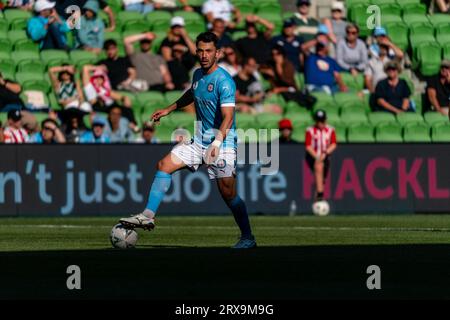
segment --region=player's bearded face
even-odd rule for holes
[[[216,62],[217,61],[219,56],[219,52],[212,42],[210,43],[199,42],[198,46],[197,47],[197,56],[201,65],[202,69],[208,69],[212,67]]]

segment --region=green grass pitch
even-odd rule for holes
[[[112,249],[109,240],[109,233],[113,225],[117,223],[117,217],[87,218],[0,218],[0,294],[0,298],[138,298],[161,299],[232,299],[367,298],[450,298],[450,215],[405,215],[353,216],[314,217],[310,216],[282,217],[255,216],[251,218],[259,248],[248,251],[236,251],[228,248],[237,241],[238,230],[231,217],[158,217],[156,230],[150,232],[139,230],[138,248],[124,251]],[[82,271],[82,291],[68,291],[65,285],[67,265],[79,265]],[[379,265],[382,273],[382,290],[367,290],[366,281],[369,276],[366,271],[368,265]]]

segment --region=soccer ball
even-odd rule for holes
[[[121,224],[117,224],[112,228],[110,236],[110,240],[113,247],[120,249],[125,249],[134,248],[138,240],[138,234],[134,229],[126,228]]]
[[[328,202],[324,200],[320,201],[318,201],[314,202],[312,208],[314,215],[319,216],[325,216],[329,214],[330,210],[330,208]]]

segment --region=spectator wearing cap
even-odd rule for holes
[[[66,142],[64,135],[61,131],[56,121],[52,119],[48,118],[43,120],[41,124],[41,131],[32,135],[28,142],[36,144],[62,144]]]
[[[107,134],[105,134],[104,129],[107,123],[105,119],[103,117],[97,116],[93,119],[92,124],[92,130],[86,132],[81,135],[80,139],[80,143],[106,143],[104,144],[110,143],[110,140]]]
[[[94,52],[95,54],[99,54],[103,48],[104,42],[104,32],[105,26],[102,20],[98,15],[99,10],[99,6],[98,2],[93,0],[89,0],[83,7],[83,14],[80,23],[82,27],[79,29],[75,29],[76,47],[84,50]]]
[[[38,42],[41,50],[48,49],[60,49],[69,50],[67,43],[66,33],[70,31],[68,25],[62,21],[57,13],[54,9],[56,3],[46,0],[37,0],[34,5],[35,15],[27,22],[27,32],[33,41]]]
[[[377,85],[372,99],[373,107],[377,110],[389,112],[394,114],[398,114],[404,112],[415,112],[415,106],[412,100],[410,100],[411,92],[407,83],[404,79],[400,79],[399,76],[401,69],[398,62],[394,61],[390,61],[385,66],[385,71],[387,75],[387,79],[381,80]]]
[[[293,128],[291,120],[286,118],[281,120],[280,120],[278,124],[280,134],[279,141],[280,143],[285,144],[294,143],[296,142],[292,140]]]
[[[376,87],[379,81],[383,80],[387,78],[384,68],[386,64],[393,60],[388,56],[389,47],[385,45],[380,45],[379,54],[370,58],[364,74],[365,83],[366,87],[370,93],[374,93]]]
[[[29,136],[25,129],[23,127],[21,122],[22,118],[21,111],[16,109],[8,111],[7,118],[7,125],[3,131],[4,143],[11,144],[20,144],[28,142]]]
[[[202,14],[205,16],[210,28],[214,20],[219,18],[223,20],[226,28],[231,29],[236,29],[236,24],[240,22],[242,18],[239,9],[234,6],[229,0],[208,0],[203,3],[202,9]]]
[[[353,76],[357,76],[361,72],[365,71],[368,61],[368,54],[367,50],[366,45],[362,40],[358,38],[359,34],[359,27],[354,24],[349,24],[346,28],[346,37],[338,42],[336,52],[336,59],[340,67],[344,70],[351,73]]]
[[[221,18],[217,18],[213,20],[211,31],[212,32],[217,36],[218,40],[217,44],[217,48],[221,49],[221,48],[233,45],[235,43],[234,42],[230,36],[226,31],[226,25],[225,21]]]
[[[284,48],[286,55],[288,59],[294,66],[296,71],[300,72],[302,70],[303,52],[302,46],[304,42],[303,38],[295,35],[295,23],[293,19],[289,18],[283,22],[283,29],[282,34],[274,37],[271,42],[272,43],[272,47],[276,46],[280,46]]]
[[[432,110],[440,113],[444,115],[449,116],[450,99],[450,60],[444,60],[441,64],[440,72],[436,75],[432,77],[428,80],[427,89],[427,94],[430,105]]]
[[[329,31],[329,36],[334,45],[337,45],[338,42],[346,37],[346,28],[348,23],[345,19],[345,7],[343,2],[338,1],[334,1],[331,6],[331,17],[323,20],[324,25],[326,25]]]
[[[349,90],[343,81],[340,73],[341,69],[336,61],[329,56],[329,43],[316,42],[316,46],[315,53],[308,55],[305,62],[305,81],[307,89],[311,92],[316,91],[320,91],[325,92],[331,95],[338,91],[346,92]]]
[[[402,50],[398,47],[391,41],[385,28],[381,27],[376,27],[373,32],[373,38],[368,41],[372,43],[370,43],[368,52],[371,57],[375,57],[379,56],[380,50],[381,45],[384,45],[388,47],[388,57],[391,59],[396,59],[399,61],[404,58],[404,54]]]
[[[326,178],[327,178],[330,166],[330,157],[337,147],[337,143],[336,134],[334,128],[328,125],[326,121],[328,119],[325,111],[320,109],[315,112],[313,117],[316,125],[307,128],[305,135],[305,147],[306,151],[305,155],[305,159],[308,166],[313,173],[315,178],[316,192],[315,200],[318,201],[323,200],[324,196],[324,187]]]
[[[160,48],[160,52],[164,59],[168,62],[174,59],[173,51],[177,50],[182,52],[190,62],[192,68],[193,64],[192,63],[193,58],[192,57],[196,55],[196,46],[193,40],[189,36],[185,28],[185,21],[183,17],[176,16],[171,19],[170,25],[171,26],[167,36],[163,41]]]
[[[310,0],[298,0],[297,3],[298,12],[294,16],[294,21],[297,27],[295,31],[295,34],[302,37],[305,41],[309,41],[313,39],[317,33],[319,24],[319,21],[314,18],[309,16],[311,3]]]
[[[117,43],[114,39],[109,39],[104,42],[104,49],[106,53],[107,58],[99,61],[97,64],[99,66],[104,66],[105,68],[112,87],[115,90],[125,90],[130,87],[131,83],[136,79],[136,69],[131,63],[129,57],[120,57],[119,54]]]
[[[156,144],[161,143],[159,139],[155,137],[156,128],[154,122],[152,121],[146,121],[143,126],[143,128],[141,136],[136,139],[136,143],[149,144]]]
[[[123,0],[123,4],[126,11],[133,11],[138,12],[145,15],[146,14],[155,10],[153,3],[151,2],[153,1],[145,0]]]
[[[148,32],[141,34],[128,36],[124,40],[126,52],[133,64],[137,70],[137,77],[146,81],[149,89],[162,92],[176,89],[174,84],[166,62],[160,55],[154,54],[151,50],[152,46],[152,42],[156,37],[154,33]],[[138,40],[140,43],[140,52],[135,52],[134,45]]]
[[[3,78],[3,76],[0,71],[0,112],[6,112],[12,110],[17,110],[15,109],[21,110],[23,107],[23,103],[20,97],[20,93],[22,89],[19,84],[8,79]]]
[[[14,8],[27,11],[31,11],[33,10],[34,0],[8,0],[6,4],[6,8]]]
[[[328,52],[327,54],[332,57],[335,58],[335,48],[329,36],[330,33],[328,27],[324,24],[320,24],[317,29],[317,33],[313,39],[306,42],[302,45],[302,49],[305,56],[306,56],[312,53],[316,53],[316,48],[318,43],[325,44],[328,48]]]
[[[270,41],[274,28],[274,24],[256,15],[248,15],[246,18],[246,28],[247,36],[240,39],[236,42],[236,46],[241,53],[244,58],[250,57],[255,58],[258,64],[262,64],[267,62],[270,58]],[[264,32],[259,32],[257,28],[258,25],[264,26],[265,30]]]

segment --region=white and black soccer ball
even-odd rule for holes
[[[111,243],[114,248],[123,249],[127,249],[134,248],[138,240],[138,233],[133,229],[127,228],[121,224],[116,224],[112,229],[110,235],[110,239]]]
[[[324,200],[320,200],[322,201],[317,201],[313,203],[312,208],[314,215],[319,216],[326,216],[328,215],[330,211],[330,207],[328,202]]]

